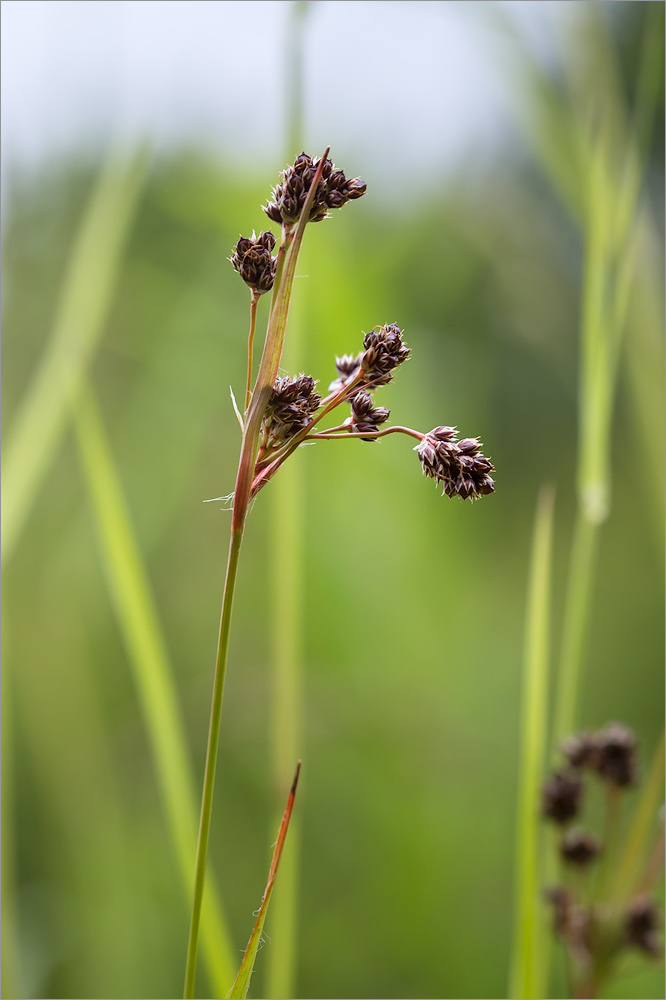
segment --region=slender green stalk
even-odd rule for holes
[[[244,412],[248,409],[251,397],[252,363],[253,365],[253,347],[256,324],[257,310],[258,302],[260,297],[256,292],[252,292],[251,296],[250,311],[250,328],[248,338],[248,350],[247,367],[246,390]]]
[[[246,418],[233,502],[230,542],[220,624],[206,758],[199,833],[196,858],[193,903],[187,955],[184,997],[188,1000],[194,996],[198,943],[213,797],[232,609],[240,549],[250,500],[254,469],[262,420],[271,394],[280,363],[297,260],[311,208],[329,151],[328,147],[320,160],[295,231],[291,233],[283,230],[266,336],[258,373]]]
[[[19,996],[18,980],[20,971],[18,967],[16,895],[15,875],[16,871],[15,840],[15,778],[14,765],[16,757],[14,751],[14,707],[11,689],[12,673],[7,667],[10,654],[10,646],[7,609],[5,602],[2,642],[2,654],[3,668],[0,675],[2,713],[1,744],[2,783],[1,788],[2,818],[1,858],[2,922],[1,926],[2,942],[1,993],[3,997]]]
[[[540,834],[539,799],[547,746],[547,709],[550,632],[550,596],[554,495],[551,489],[541,488],[535,519],[528,589],[523,675],[520,747],[520,765],[515,862],[515,925],[510,987],[510,997],[515,999],[545,997],[542,966],[543,914],[541,895],[542,838]]]
[[[162,799],[175,849],[181,877],[188,901],[191,890],[192,860],[196,842],[196,814],[193,771],[189,760],[183,721],[178,706],[178,698],[166,647],[147,573],[143,563],[110,447],[93,393],[84,380],[74,406],[74,422],[84,471],[97,524],[104,573],[128,654],[151,747]],[[235,959],[214,884],[209,884],[204,907],[202,935],[208,972],[217,995],[224,995],[234,977]]]
[[[272,499],[271,543],[271,626],[272,648],[271,752],[275,813],[280,809],[285,789],[290,779],[294,760],[303,756],[302,742],[303,583],[304,571],[303,544],[306,484],[304,464],[295,457],[274,483]],[[300,831],[297,819],[292,819],[289,848],[282,860],[280,882],[274,893],[271,915],[271,945],[267,957],[265,996],[274,999],[295,997],[298,882]],[[302,148],[304,82],[303,78],[304,34],[310,3],[306,0],[295,0],[291,6],[284,65],[287,76],[285,102],[287,112],[286,135],[286,159],[294,155]],[[289,339],[283,354],[283,365],[287,371],[297,371],[303,364],[303,319],[305,287],[292,300]]]
[[[13,553],[44,475],[58,448],[76,391],[104,327],[126,243],[147,172],[148,156],[144,149],[130,156],[113,151],[106,159],[84,214],[70,257],[53,327],[40,364],[10,429],[5,448],[2,517],[3,542],[2,558],[5,563]]]
[[[582,669],[591,602],[593,574],[598,546],[599,525],[590,522],[579,507],[576,515],[565,604],[561,651],[558,678],[553,729],[553,749],[557,749],[563,739],[576,729]]]
[[[184,998],[194,997],[197,952],[206,869],[206,859],[212,810],[216,760],[219,741],[221,714],[233,602],[238,563],[243,533],[242,529],[231,533],[225,583],[211,710],[199,836],[197,848],[193,908],[189,937]]]

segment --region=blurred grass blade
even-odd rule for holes
[[[662,728],[661,738],[655,751],[647,779],[643,784],[640,795],[616,870],[611,892],[611,899],[618,904],[625,902],[636,889],[646,854],[650,835],[656,830],[659,809],[664,799],[664,732]]]
[[[300,760],[297,765],[295,774],[280,827],[270,867],[266,888],[254,927],[243,958],[237,977],[231,990],[227,995],[228,998],[245,998],[248,992],[270,900],[282,854],[293,808],[301,764]]]
[[[85,213],[71,253],[53,328],[43,356],[11,427],[5,448],[2,516],[3,562],[11,557],[43,477],[59,445],[71,402],[103,330],[124,249],[146,176],[150,156],[144,148],[131,155],[112,152],[104,163]]]
[[[159,779],[162,798],[174,842],[186,898],[189,904],[192,889],[194,856],[196,845],[196,810],[193,777],[175,685],[146,570],[143,565],[120,483],[95,399],[88,385],[84,381],[74,403],[74,421],[85,474],[97,523],[104,571],[132,669]],[[229,936],[210,877],[204,904],[202,934],[208,970],[217,996],[223,996],[233,978],[235,965]]]
[[[1,881],[2,919],[1,926],[2,954],[0,994],[4,997],[20,996],[18,985],[19,978],[17,936],[16,881],[16,860],[15,763],[16,759],[14,729],[15,712],[11,689],[12,673],[7,667],[10,651],[10,640],[6,599],[3,610],[2,655],[3,668],[0,675],[2,714],[1,741],[1,774],[2,836],[0,841],[1,859]]]
[[[550,631],[550,603],[554,492],[548,488],[542,488],[539,495],[534,528],[528,589],[521,712],[520,759],[515,865],[515,926],[509,996],[515,999],[545,997],[542,961],[545,914],[541,894],[541,846],[539,801],[547,744],[547,710]]]
[[[302,455],[295,454],[273,483],[271,537],[271,651],[273,688],[271,703],[271,754],[273,773],[275,822],[279,817],[282,792],[290,778],[294,760],[301,756],[303,687],[304,601],[305,466]],[[274,1000],[295,996],[300,831],[295,819],[291,827],[289,853],[282,863],[280,883],[274,894],[271,919],[272,946],[267,957],[265,996]],[[284,63],[286,72],[285,105],[287,112],[285,161],[289,162],[303,146],[304,46],[307,21],[312,8],[311,0],[293,0],[290,10]],[[306,283],[302,282],[292,295],[289,320],[289,335],[285,341],[282,364],[287,371],[300,371],[307,364],[303,355],[305,318]],[[307,248],[302,248],[301,261],[306,260]]]

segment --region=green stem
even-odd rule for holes
[[[250,328],[248,338],[247,379],[246,377],[246,391],[244,412],[247,412],[250,403],[251,395],[251,385],[253,352],[253,345],[256,325],[257,307],[260,295],[253,291],[251,296],[250,311]]]
[[[257,378],[247,414],[234,495],[229,552],[223,598],[210,720],[195,871],[194,892],[186,968],[184,999],[189,1000],[194,994],[198,945],[218,746],[233,600],[240,549],[248,510],[261,424],[272,390],[280,363],[292,289],[298,255],[314,198],[320,181],[328,152],[327,148],[319,163],[294,234],[284,227],[278,259],[267,332]]]
[[[206,862],[211,818],[218,746],[219,742],[221,715],[234,593],[243,533],[242,529],[231,533],[222,607],[211,710],[198,843],[197,848],[193,904],[188,947],[184,995],[185,1000],[194,996],[198,942],[205,877]]]
[[[543,908],[540,897],[543,854],[538,803],[546,752],[548,677],[550,634],[550,606],[552,539],[554,496],[551,489],[540,490],[533,535],[525,639],[522,691],[519,792],[516,843],[515,880],[515,926],[510,989],[511,998],[545,997],[542,955],[545,935]]]
[[[557,748],[563,739],[576,729],[583,656],[585,651],[585,639],[590,609],[593,573],[596,560],[600,526],[589,521],[581,507],[579,507],[576,516],[565,605],[553,732],[553,749]]]

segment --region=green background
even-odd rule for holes
[[[363,332],[378,323],[399,322],[413,357],[376,399],[391,408],[393,421],[423,430],[446,423],[481,438],[496,467],[496,493],[474,505],[450,501],[423,477],[409,438],[391,436],[379,444],[321,442],[294,455],[302,481],[305,609],[302,775],[297,806],[301,845],[298,997],[503,997],[511,947],[521,665],[529,550],[536,499],[542,483],[556,487],[552,648],[557,655],[575,500],[582,237],[539,165],[522,145],[441,184],[436,194],[375,195],[369,174],[367,196],[307,232],[295,293],[301,344],[296,366],[329,385],[336,355],[359,350]],[[15,997],[150,997],[179,995],[189,922],[132,676],[101,567],[94,521],[73,434],[69,427],[40,487],[4,581],[6,821],[10,845],[8,890],[15,931]],[[262,228],[261,207],[282,163],[254,164],[249,180],[195,149],[154,160],[138,209],[91,374],[163,625],[197,776],[201,780],[230,513],[202,500],[232,492],[240,437],[228,394],[243,389],[248,295],[226,259],[239,234]],[[618,718],[637,731],[646,765],[657,742],[663,714],[663,578],[661,497],[654,495],[663,456],[661,421],[648,448],[636,411],[645,394],[661,413],[661,342],[650,344],[656,364],[637,385],[625,361],[641,339],[630,321],[621,362],[613,439],[613,508],[601,534],[579,720],[590,728]],[[244,947],[265,882],[276,807],[286,790],[272,788],[270,629],[273,499],[269,486],[254,504],[244,542],[233,625],[211,848],[236,948]],[[74,157],[26,178],[11,177],[4,222],[3,415],[6,437],[48,338],[71,246],[93,184],[97,164]],[[614,42],[630,103],[645,4],[624,4]],[[612,996],[662,996],[660,966],[628,958]],[[650,153],[648,208],[661,241],[663,156],[660,125]],[[251,995],[264,997],[261,974],[269,943],[260,955]],[[351,150],[341,164],[351,176],[362,171]],[[202,964],[197,995],[209,995]]]

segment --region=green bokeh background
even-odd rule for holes
[[[497,470],[497,493],[475,505],[450,502],[423,478],[409,440],[395,435],[378,444],[322,442],[297,453],[304,494],[305,667],[303,773],[297,806],[301,829],[298,995],[304,997],[504,997],[511,944],[521,662],[530,538],[537,492],[544,482],[556,488],[553,649],[557,654],[575,499],[577,370],[582,248],[579,233],[536,163],[522,146],[441,185],[438,194],[396,205],[378,194],[351,152],[342,166],[368,180],[368,195],[307,234],[295,292],[303,345],[298,368],[329,384],[335,355],[359,350],[363,329],[394,320],[403,327],[413,358],[378,398],[396,421],[424,430],[445,422],[482,438]],[[179,995],[189,921],[130,670],[100,566],[94,523],[72,432],[68,432],[44,480],[5,579],[5,726],[12,899],[16,917],[16,997],[150,997]],[[155,161],[132,230],[92,375],[167,638],[197,774],[201,776],[230,514],[202,500],[232,491],[240,437],[228,394],[243,387],[248,295],[225,259],[240,232],[262,227],[261,205],[282,164],[272,162],[249,180],[195,149]],[[636,729],[646,763],[657,742],[663,717],[663,571],[660,506],[637,445],[636,399],[622,362],[614,428],[612,513],[602,532],[579,719],[589,727],[617,718]],[[269,591],[271,487],[259,496],[248,522],[235,608],[211,849],[237,948],[245,944],[265,882],[276,802],[271,785]],[[3,415],[6,434],[47,341],[71,245],[97,169],[80,156],[11,184],[5,210]],[[621,4],[615,38],[630,95],[645,4]],[[663,988],[661,968],[631,958],[612,996],[659,997]],[[651,152],[652,211],[661,236],[661,128]],[[662,429],[655,426],[654,462],[662,463]],[[262,997],[262,952],[251,995]]]

